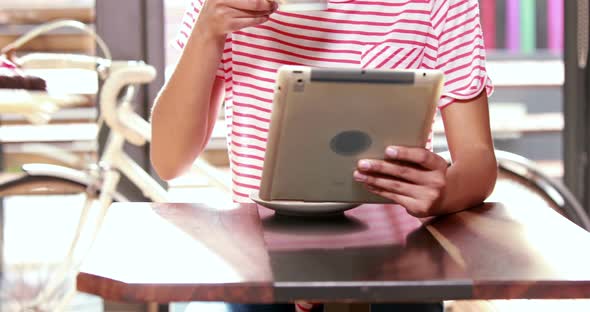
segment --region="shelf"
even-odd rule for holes
[[[492,118],[491,123],[491,130],[494,135],[512,135],[535,134],[561,132],[564,127],[563,113],[540,113],[538,114],[530,114],[522,116],[512,116],[504,118]],[[440,135],[444,134],[444,126],[442,120],[438,118],[433,127],[434,134]]]
[[[70,124],[29,125],[10,125],[0,127],[0,143],[4,144],[9,143],[46,142],[44,143],[63,142],[86,141],[93,141],[97,138],[98,126],[94,123],[81,123],[75,124]]]
[[[564,64],[562,60],[558,59],[542,59],[538,60],[533,59],[529,60],[487,60],[487,70],[489,76],[496,87],[537,87],[541,86],[550,87],[560,87],[564,85],[565,73]]]
[[[38,8],[34,9],[28,8],[4,8],[0,9],[0,24],[39,24],[59,19],[73,19],[85,23],[93,23],[95,19],[94,10],[92,7],[69,7],[67,8]]]

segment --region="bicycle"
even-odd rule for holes
[[[22,45],[45,32],[64,27],[72,27],[87,32],[95,38],[105,57],[99,57],[83,55],[36,53],[26,55],[18,59],[19,64],[23,69],[38,68],[61,68],[95,70],[103,83],[98,102],[100,106],[99,127],[104,126],[110,129],[104,150],[96,163],[89,165],[87,170],[83,171],[63,166],[44,164],[27,164],[22,167],[22,172],[9,179],[0,182],[0,196],[10,194],[22,189],[35,190],[35,186],[45,186],[40,192],[31,192],[30,194],[43,194],[47,192],[46,186],[51,185],[77,192],[85,193],[85,199],[75,235],[71,243],[65,260],[56,271],[50,281],[34,300],[26,305],[25,309],[49,308],[54,311],[63,309],[70,298],[66,296],[54,307],[43,306],[55,294],[59,285],[69,272],[78,270],[81,261],[74,263],[74,258],[83,230],[87,225],[89,212],[94,205],[98,206],[97,216],[91,229],[90,242],[94,240],[109,206],[114,201],[124,202],[129,200],[116,189],[122,174],[126,177],[153,202],[168,202],[167,191],[129,156],[123,149],[126,142],[140,147],[151,141],[151,131],[149,122],[133,110],[133,100],[139,85],[150,83],[156,76],[156,70],[151,66],[141,61],[113,61],[107,46],[98,35],[84,24],[76,21],[56,21],[41,26],[26,34],[3,50],[4,54],[13,55]],[[75,96],[57,97],[41,92],[5,91],[12,95],[11,102],[5,103],[0,102],[0,112],[19,113],[36,123],[49,121],[50,114],[61,107],[74,104],[84,100]],[[197,159],[194,166],[209,178],[210,182],[229,193],[231,188],[223,173],[202,159]]]

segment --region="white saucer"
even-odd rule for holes
[[[350,209],[360,206],[360,204],[356,203],[321,202],[288,201],[265,201],[260,198],[258,192],[250,194],[250,199],[260,205],[273,210],[280,214],[298,216],[322,216],[338,214]]]

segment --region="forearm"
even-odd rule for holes
[[[494,188],[497,176],[497,165],[493,150],[493,148],[485,146],[479,147],[471,147],[469,152],[461,153],[462,157],[456,160],[447,170],[447,182],[442,202],[439,210],[440,214],[446,214],[461,211],[479,205],[490,195]]]
[[[162,89],[156,101],[152,115],[152,133],[151,158],[155,169],[163,179],[170,179],[179,175],[187,169],[204,148],[216,119],[217,111],[221,95],[214,90],[216,72],[223,52],[225,37],[208,37],[195,28],[188,42],[176,68],[170,79]],[[223,90],[223,86],[216,89]]]

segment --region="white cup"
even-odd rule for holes
[[[327,9],[328,5],[328,0],[275,0],[279,5],[279,10],[288,12],[303,11],[322,11]]]

